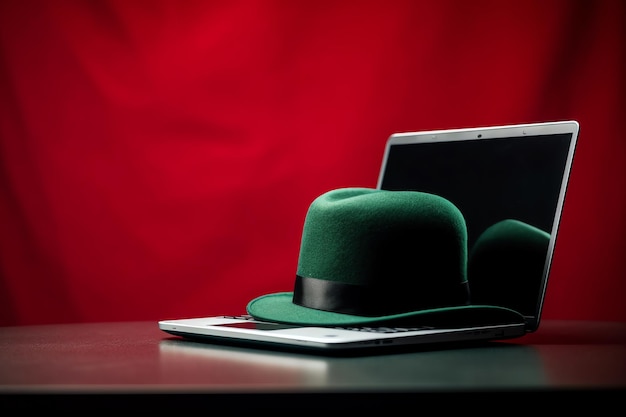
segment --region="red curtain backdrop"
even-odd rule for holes
[[[386,138],[394,132],[576,119],[581,131],[544,309],[543,319],[626,320],[626,118],[626,1],[456,1],[126,0],[1,0],[0,13],[0,325],[145,320],[243,312],[249,299],[266,293],[292,290],[304,216],[310,202],[326,190],[350,186],[375,187]]]

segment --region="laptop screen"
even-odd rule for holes
[[[396,134],[389,137],[378,181],[378,188],[390,190],[411,190],[431,193],[444,197],[456,205],[464,215],[468,236],[468,261],[467,271],[472,303],[504,306],[514,309],[524,315],[531,330],[538,325],[555,240],[578,129],[577,122],[559,123],[478,129]]]

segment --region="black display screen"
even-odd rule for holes
[[[554,231],[555,221],[561,215],[557,211],[572,139],[571,133],[522,137],[390,145],[379,188],[390,190],[411,190],[432,193],[446,198],[458,207],[466,220],[468,241],[468,278],[473,304],[496,304],[515,309],[526,316],[535,316],[545,284],[544,273],[548,252],[547,240]],[[516,235],[508,241],[503,240],[503,229]],[[503,226],[500,222],[514,220]]]

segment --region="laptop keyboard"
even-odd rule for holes
[[[383,326],[379,327],[357,326],[333,326],[333,328],[338,329],[364,332],[389,334],[394,333],[400,333],[413,331],[426,330],[435,328],[430,326],[408,327],[385,327]],[[248,315],[237,315],[235,316],[222,316],[226,318],[245,320],[253,321],[255,320],[252,316]]]
[[[367,332],[376,333],[387,333],[385,334],[394,333],[399,333],[406,332],[423,330],[432,329],[432,327],[425,326],[417,327],[366,327],[362,326],[356,327],[345,327],[333,327],[339,329],[355,331]]]

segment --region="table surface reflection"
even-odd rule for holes
[[[392,352],[381,355],[364,355],[349,357],[328,357],[309,354],[217,345],[186,341],[161,332],[155,322],[94,323],[9,327],[0,327],[0,393],[4,400],[31,401],[34,395],[49,399],[80,395],[92,396],[136,394],[140,396],[151,395],[201,394],[226,401],[238,394],[271,396],[302,394],[343,394],[341,398],[349,398],[346,394],[364,394],[369,397],[380,394],[397,394],[491,392],[571,392],[626,391],[626,323],[570,321],[544,321],[537,332],[512,340],[475,345]]]

